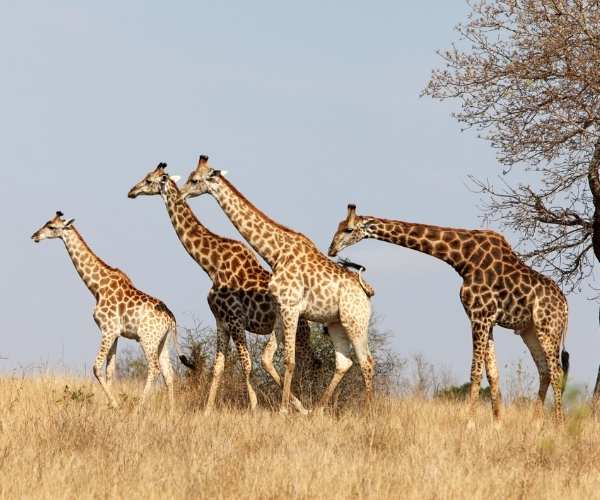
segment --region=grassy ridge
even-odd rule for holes
[[[368,415],[355,407],[317,417],[281,416],[264,408],[253,415],[238,409],[223,408],[205,417],[198,408],[199,395],[180,386],[177,410],[169,416],[163,391],[158,391],[145,409],[138,410],[135,402],[141,386],[127,382],[114,386],[123,404],[119,410],[110,411],[97,385],[92,380],[48,376],[20,379],[0,378],[0,498],[8,498],[248,498],[526,498],[597,498],[600,490],[600,421],[583,408],[572,410],[563,429],[557,429],[548,421],[543,427],[532,422],[532,407],[515,405],[507,408],[503,427],[497,431],[491,423],[489,406],[483,404],[477,414],[477,431],[467,431],[464,403],[440,400],[381,398]]]

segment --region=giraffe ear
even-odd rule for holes
[[[66,223],[64,227],[65,228],[69,228],[75,221],[75,219],[73,218],[66,222]]]
[[[173,182],[177,183],[181,178],[181,176],[177,175],[174,175],[170,176],[170,178]]]
[[[210,172],[209,177],[213,177],[224,176],[228,173],[227,172],[226,170],[219,170],[215,169]]]

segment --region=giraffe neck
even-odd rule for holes
[[[217,279],[219,267],[219,262],[210,259],[209,250],[216,247],[225,240],[211,232],[204,226],[200,222],[196,217],[187,203],[181,199],[179,190],[175,182],[169,179],[165,187],[165,191],[163,196],[168,213],[173,226],[180,241],[188,253],[202,268],[213,282]]]
[[[277,223],[259,210],[251,203],[225,178],[219,177],[218,187],[212,190],[211,193],[231,221],[240,233],[255,250],[273,268],[276,264],[283,248],[290,240],[297,238],[299,234]]]
[[[470,236],[468,230],[448,228],[408,222],[382,219],[369,217],[369,237],[384,241],[425,253],[437,258],[449,264],[460,274],[465,268],[467,261],[460,251],[461,242]]]
[[[62,239],[78,273],[92,294],[97,298],[100,286],[100,281],[104,278],[108,277],[114,270],[96,256],[83,239],[79,232],[73,227],[62,235]]]

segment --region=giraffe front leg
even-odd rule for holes
[[[282,399],[280,409],[280,413],[284,414],[288,414],[288,408],[291,392],[291,385],[295,368],[295,345],[297,325],[299,316],[299,312],[294,308],[290,308],[280,307],[280,311],[281,325],[283,330],[284,360],[285,370],[283,380]]]
[[[252,362],[250,354],[247,347],[244,329],[242,325],[238,324],[232,327],[231,335],[237,350],[241,365],[244,373],[249,402],[250,410],[255,412],[257,405],[257,397],[251,382],[252,368]]]
[[[102,337],[100,348],[94,363],[93,370],[94,375],[100,384],[108,399],[110,407],[114,408],[118,408],[118,404],[111,392],[108,384],[103,375],[103,368],[108,355],[118,336],[118,332],[116,328],[105,327],[101,327]]]
[[[499,374],[496,361],[496,355],[495,344],[492,331],[490,332],[485,359],[485,365],[488,382],[490,386],[491,397],[493,414],[496,421],[499,422],[501,417],[502,406],[501,395],[499,387]]]
[[[282,382],[279,374],[273,364],[273,358],[278,346],[276,330],[280,327],[276,326],[276,329],[271,334],[263,350],[261,357],[261,363],[263,368],[272,378],[279,387],[282,387]],[[300,400],[291,392],[290,399],[293,407],[300,413],[307,416],[309,412],[305,408]]]
[[[106,382],[109,387],[111,386],[113,381],[116,369],[116,360],[117,360],[116,356],[118,340],[118,336],[114,341],[111,347],[108,352],[106,363]]]
[[[204,413],[208,414],[212,411],[221,379],[225,364],[225,361],[229,345],[230,335],[227,326],[219,320],[217,323],[217,348],[213,367],[211,380],[207,402]]]
[[[479,398],[479,393],[487,352],[489,336],[492,326],[491,321],[487,320],[472,320],[472,340],[473,344],[472,361],[470,382],[469,403],[469,412],[470,416],[467,426],[470,429],[474,428],[474,417],[476,404]]]

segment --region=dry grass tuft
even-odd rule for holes
[[[158,391],[145,409],[135,407],[141,387],[134,382],[115,384],[123,406],[115,411],[108,409],[103,395],[93,380],[47,376],[27,378],[0,378],[0,498],[280,498],[594,498],[600,490],[600,422],[584,407],[572,409],[564,428],[558,430],[548,421],[542,426],[535,425],[532,407],[517,405],[508,407],[502,429],[494,429],[488,405],[482,405],[477,415],[477,431],[467,431],[464,403],[445,400],[379,398],[370,413],[355,406],[320,416],[281,416],[265,408],[252,415],[243,410],[223,407],[210,416],[203,416],[196,401],[203,398],[182,387],[178,394],[178,407],[172,416],[168,413],[164,391]]]

